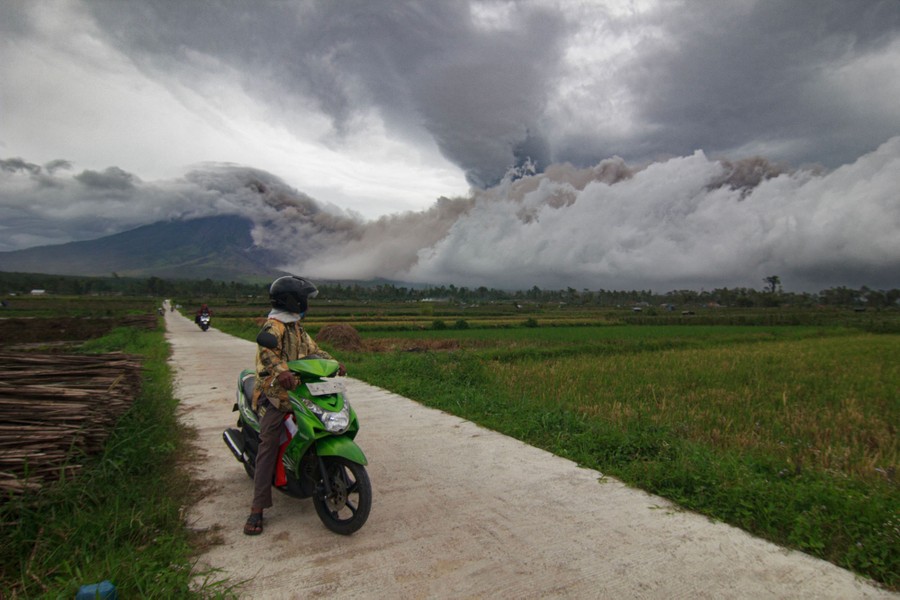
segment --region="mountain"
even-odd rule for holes
[[[98,239],[0,253],[0,271],[93,276],[108,276],[115,272],[118,276],[181,279],[204,279],[241,281],[267,279],[282,273],[276,267],[284,261],[273,252],[256,247],[251,237],[252,222],[239,216],[217,216],[184,221],[159,222]]]

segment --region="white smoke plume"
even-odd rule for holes
[[[790,171],[757,158],[734,163],[712,160],[700,152],[632,170],[619,159],[605,160],[590,170],[557,165],[540,174],[504,182],[442,212],[439,206],[428,212],[366,226],[362,239],[300,263],[295,268],[321,276],[383,277],[426,283],[440,282],[511,289],[575,287],[593,289],[653,289],[657,291],[709,287],[759,287],[763,277],[777,274],[789,289],[817,291],[834,285],[900,287],[900,136],[853,163],[824,174],[821,169]]]

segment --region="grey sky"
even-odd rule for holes
[[[362,224],[382,216],[435,211],[438,197],[484,197],[477,189],[495,186],[510,168],[530,156],[539,171],[564,161],[584,169],[616,155],[635,168],[662,161],[687,160],[699,150],[707,160],[759,157],[805,172],[818,164],[820,176],[872,154],[900,130],[900,0],[552,1],[329,1],[185,2],[173,0],[0,2],[0,161],[1,250],[95,236],[148,222],[160,215],[184,216],[214,195],[187,183],[185,174],[203,172],[203,163],[260,169],[317,202],[322,212]],[[188,187],[195,207],[187,209],[165,194]],[[426,260],[417,247],[415,274],[451,264]],[[613,222],[602,229],[610,240],[622,233]],[[104,214],[76,214],[78,206],[105,209]],[[437,257],[436,244],[427,236],[420,241]],[[465,277],[465,264],[455,264],[454,277]],[[15,160],[41,170],[15,168]],[[462,219],[448,235],[461,235]]]

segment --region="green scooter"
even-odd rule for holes
[[[285,420],[286,431],[282,438],[290,441],[282,445],[281,468],[277,469],[273,484],[278,490],[297,498],[312,498],[317,514],[327,528],[338,534],[349,535],[360,529],[367,520],[371,508],[372,488],[365,467],[368,461],[354,439],[359,429],[357,416],[347,400],[342,382],[331,379],[338,372],[339,362],[312,356],[289,362],[289,368],[299,376],[301,384],[289,393],[293,413]],[[250,477],[254,477],[259,441],[259,420],[252,408],[251,400],[255,381],[255,371],[247,369],[240,373],[237,389],[237,401],[232,410],[239,412],[236,428],[225,429],[223,440]]]

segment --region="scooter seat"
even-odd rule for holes
[[[242,391],[247,401],[248,405],[252,405],[252,401],[255,385],[256,378],[254,374],[249,374],[243,378],[241,383],[242,387]]]

